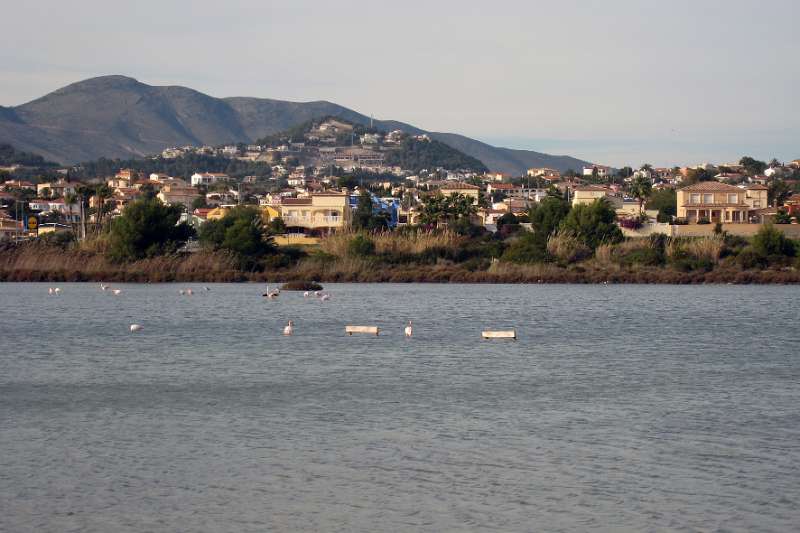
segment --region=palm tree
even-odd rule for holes
[[[631,183],[630,191],[633,197],[637,199],[639,204],[639,211],[642,215],[644,201],[649,197],[652,191],[652,184],[650,180],[642,175],[637,175]]]
[[[68,208],[69,215],[72,215],[72,206],[78,201],[78,197],[77,193],[64,193],[64,200],[65,208]],[[70,223],[73,227],[73,233],[77,233],[75,225],[71,220]],[[85,230],[80,235],[81,239],[85,237]],[[82,216],[81,219],[82,222]]]
[[[103,218],[105,214],[105,200],[111,196],[111,189],[104,183],[94,186],[94,194],[97,200],[97,222],[100,229],[102,232],[103,222]]]

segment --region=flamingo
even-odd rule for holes
[[[293,321],[289,320],[287,324],[284,328],[283,333],[285,336],[289,336],[293,335]]]
[[[140,331],[144,329],[142,325],[137,324],[133,324],[131,325],[130,326],[130,330],[131,332],[135,332]]]
[[[268,298],[269,299],[275,299],[280,293],[280,289],[270,290],[268,284],[267,286],[267,290],[263,295],[263,296]]]
[[[412,322],[413,321],[409,320],[408,324],[404,329],[404,333],[406,337],[412,337],[413,331]]]

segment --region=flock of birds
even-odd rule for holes
[[[331,299],[330,293],[319,291],[306,291],[302,294],[304,298],[309,298],[313,297],[317,299],[321,302],[325,302]],[[279,288],[271,289],[267,285],[267,289],[263,296],[270,300],[274,300],[279,296],[281,292]],[[294,323],[290,319],[282,331],[285,336],[292,336],[294,333]],[[113,295],[120,295],[123,290],[116,288],[112,288],[104,283],[100,283],[100,290],[105,291],[110,290]],[[404,329],[404,336],[409,337],[413,336],[413,330],[412,321],[409,321],[407,325]],[[178,292],[180,296],[190,296],[194,294],[193,289],[179,289]],[[145,328],[139,324],[130,324],[130,332],[136,332],[141,331]],[[51,295],[59,295],[62,290],[58,287],[50,287],[47,292]],[[204,291],[210,291],[210,287],[204,287]]]
[[[331,294],[320,291],[306,291],[303,293],[303,297],[306,298],[314,297],[323,302],[329,301],[331,298]],[[279,288],[271,289],[267,286],[266,292],[262,295],[268,299],[273,300],[280,296],[281,292]]]

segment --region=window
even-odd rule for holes
[[[728,194],[728,203],[729,203],[733,204],[738,203],[738,194],[736,193],[732,193]]]
[[[760,208],[760,206],[761,202],[758,200],[754,200],[753,203],[753,207],[756,208]]]
[[[706,204],[713,204],[714,202],[714,197],[713,193],[705,193],[707,194],[703,194],[703,203]]]
[[[690,203],[693,204],[699,204],[700,202],[700,194],[691,194],[690,197]]]

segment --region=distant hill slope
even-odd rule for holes
[[[215,98],[185,87],[173,86],[151,86],[125,76],[104,76],[74,83],[28,103],[15,107],[0,107],[0,143],[9,143],[21,150],[38,153],[47,159],[68,163],[92,160],[101,157],[138,157],[158,153],[166,147],[188,145],[216,145],[240,142],[251,142],[260,137],[282,131],[308,120],[331,115],[362,124],[369,124],[369,117],[333,103],[322,101],[301,103],[249,97]],[[455,134],[435,133],[436,139],[483,162],[491,170],[521,175],[530,166],[545,166],[562,170],[579,167],[586,163],[573,158],[549,155],[531,151],[498,148]],[[402,129],[411,133],[424,133],[421,129],[400,122],[376,120],[373,124],[380,130]]]

